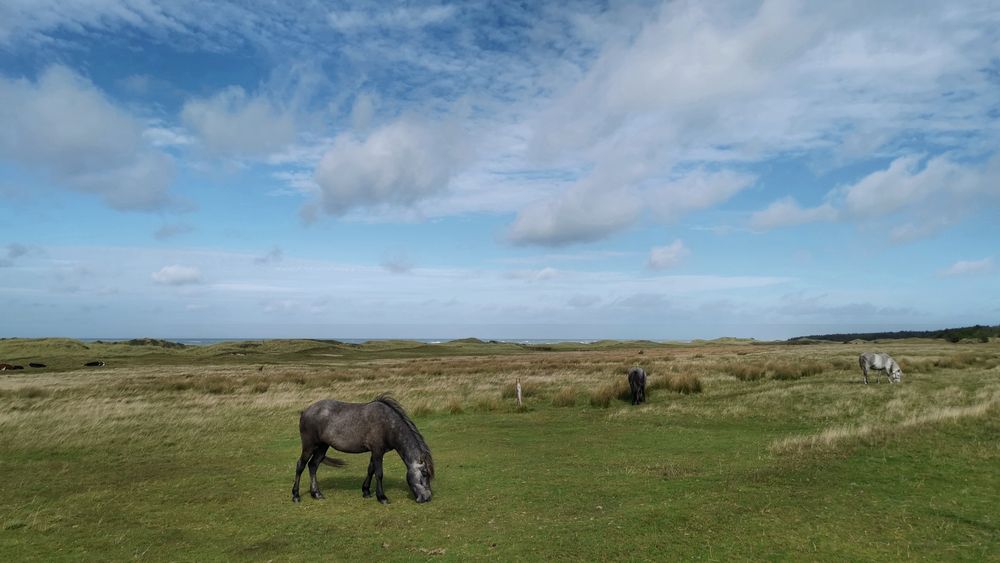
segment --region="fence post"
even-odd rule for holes
[[[522,390],[519,378],[517,378],[515,387],[518,407],[522,407]]]

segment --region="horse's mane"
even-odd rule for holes
[[[400,417],[416,438],[418,448],[424,459],[427,466],[430,477],[433,478],[434,474],[434,466],[431,452],[426,442],[414,423],[407,414],[401,404],[388,394],[384,393],[374,398],[373,402],[379,402],[387,406],[391,409]]]

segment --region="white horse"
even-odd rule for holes
[[[901,369],[896,361],[890,355],[883,353],[874,353],[866,352],[859,355],[859,364],[863,372],[863,382],[868,385],[868,376],[869,370],[874,370],[884,372],[891,383],[899,383],[903,374]],[[881,373],[876,376],[880,382]]]

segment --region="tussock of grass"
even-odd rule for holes
[[[556,393],[552,400],[553,406],[560,407],[571,407],[576,405],[577,393],[575,389],[571,387],[564,387]]]
[[[453,398],[448,401],[447,409],[450,414],[462,414],[464,411],[461,401],[456,398]]]
[[[743,381],[754,381],[762,379],[767,375],[766,367],[762,365],[741,363],[737,364],[731,364],[725,368],[725,373]]]
[[[665,379],[665,387],[671,391],[684,394],[700,393],[702,390],[702,383],[698,377],[690,374],[676,374]]]
[[[789,362],[773,363],[768,366],[772,378],[776,380],[795,380],[819,374],[823,372],[823,366],[817,362],[813,361],[803,361],[799,362]]]
[[[604,385],[591,393],[590,400],[590,404],[596,407],[607,408],[614,399],[625,401],[631,400],[631,393],[627,382],[622,378],[617,378],[612,382]]]

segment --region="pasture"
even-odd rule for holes
[[[0,339],[0,362],[44,362],[47,368],[0,372],[0,560],[295,560],[436,559],[613,560],[617,559],[998,560],[1000,536],[1000,342],[952,344],[931,339],[870,344],[777,344],[738,342],[671,344],[612,342],[534,346],[466,341],[435,345],[402,341],[349,345],[328,341],[274,341],[173,349],[154,342],[136,345]],[[369,456],[329,453],[347,460],[347,467],[318,470],[326,500],[289,501],[298,446],[298,412],[320,397],[364,402],[389,391],[408,409],[433,451],[437,471],[432,502],[418,506],[409,496],[403,466],[395,452],[385,457],[386,507],[360,495]],[[862,384],[857,358],[862,351],[888,351],[903,367],[902,385]],[[625,371],[638,363],[649,373],[647,403],[630,406]],[[522,381],[526,405],[519,410],[512,399],[514,379]],[[104,367],[83,368],[91,360],[103,360]]]

